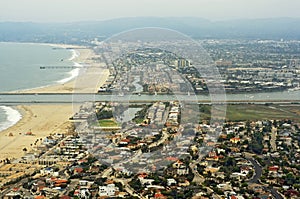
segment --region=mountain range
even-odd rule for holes
[[[196,39],[275,39],[296,40],[300,40],[300,18],[281,18],[259,19],[243,19],[235,20],[213,21],[201,18],[187,17],[140,17],[136,18],[123,18],[101,21],[71,22],[73,23],[44,23],[22,22],[0,22],[0,41],[33,42],[45,42],[68,43],[78,43],[95,38],[104,39],[109,37],[114,34],[135,28],[152,27],[156,27],[167,28],[176,30]]]

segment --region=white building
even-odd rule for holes
[[[116,192],[120,191],[119,190],[119,188],[114,185],[116,184],[110,184],[106,186],[99,186],[99,194],[100,198],[102,196],[107,196],[111,197],[116,195]]]

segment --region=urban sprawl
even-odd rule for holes
[[[121,101],[128,93],[138,95],[155,95],[180,93],[189,96],[193,94],[209,94],[210,77],[203,76],[193,61],[166,50],[162,50],[154,46],[154,48],[141,48],[123,55],[106,64],[110,71],[110,75],[105,84],[99,88],[99,93],[108,93],[115,92],[118,101],[86,102],[80,106],[79,111],[70,117],[71,125],[66,133],[58,132],[45,138],[37,138],[30,148],[25,148],[19,153],[25,153],[21,159],[10,159],[0,160],[0,198],[127,198],[158,199],[176,198],[180,199],[191,198],[199,199],[212,198],[240,199],[253,198],[300,198],[300,110],[297,103],[279,104],[242,104],[228,105],[228,113],[222,118],[211,118],[213,105],[179,101],[175,99],[170,101],[140,102]],[[205,40],[200,42],[219,70],[221,82],[227,93],[250,93],[288,90],[292,92],[300,88],[300,41],[246,40]],[[94,40],[90,44],[93,48],[98,43]],[[286,113],[279,118],[276,113]],[[101,54],[98,48],[94,48],[96,53]],[[29,132],[25,136],[35,136]]]

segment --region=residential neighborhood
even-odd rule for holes
[[[176,54],[176,49],[185,46],[179,42],[171,45],[176,47],[169,47],[171,44],[167,42],[164,44],[157,44],[157,48],[148,48],[136,50],[116,59],[111,63],[107,63],[110,70],[110,77],[105,84],[99,90],[100,93],[107,92],[121,91],[151,94],[167,94],[179,92],[204,94],[209,92],[210,81],[216,81],[217,74],[213,74],[215,77],[210,77],[206,70],[213,70],[205,68],[203,59],[210,59],[211,64],[218,68],[218,73],[227,93],[243,93],[266,92],[281,91],[286,90],[293,91],[299,89],[300,67],[299,47],[300,43],[297,41],[254,40],[202,40],[198,42],[208,51],[202,52],[206,56],[201,55],[195,58],[196,62],[194,63],[187,58],[183,58]],[[190,44],[192,49],[197,48],[194,44]],[[108,57],[114,56],[109,53]],[[161,48],[169,50],[158,50]],[[130,47],[124,46],[125,49]]]
[[[109,0],[0,0],[0,199],[300,199],[300,0]]]
[[[218,138],[213,143],[211,137],[216,128],[210,125],[208,120],[204,120],[197,125],[181,124],[180,116],[182,107],[180,103],[174,102],[158,102],[146,105],[141,105],[139,110],[133,116],[122,128],[112,130],[107,127],[99,131],[98,125],[117,125],[116,121],[107,124],[107,120],[115,121],[110,113],[113,108],[113,104],[105,102],[99,102],[82,105],[80,113],[84,110],[88,118],[96,113],[101,118],[96,125],[93,120],[86,119],[88,126],[80,125],[76,128],[79,133],[70,131],[68,135],[58,133],[39,141],[31,150],[25,151],[22,160],[5,160],[1,162],[0,172],[1,192],[3,198],[167,198],[294,198],[300,197],[299,176],[300,155],[299,140],[299,124],[289,120],[233,121],[226,121]],[[72,117],[73,121],[77,124],[78,118]],[[88,133],[83,135],[83,127]],[[203,153],[204,149],[209,149],[208,153]],[[186,135],[191,133],[193,137]]]

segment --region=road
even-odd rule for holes
[[[53,146],[49,149],[47,150],[49,151],[47,151],[38,158],[38,159],[42,159],[46,157],[47,156],[49,155],[47,154],[52,154],[54,150],[58,148],[62,142],[66,141],[66,140],[70,138],[68,136],[63,139],[58,141],[57,144]]]
[[[262,173],[262,168],[259,164],[255,159],[251,157],[252,158],[247,158],[252,164],[254,167],[254,169],[255,171],[253,176],[252,179],[249,180],[249,183],[260,183],[260,181],[259,181],[261,177]]]
[[[126,179],[114,178],[114,181],[119,182],[123,185],[124,189],[132,196],[134,196],[142,199],[146,199],[147,198],[141,195],[136,193],[136,191],[127,183],[133,179]]]
[[[250,157],[246,157],[246,159],[247,159],[253,164],[255,171],[255,173],[253,177],[248,182],[252,184],[263,184],[260,181],[260,180],[262,173],[262,167],[254,158]],[[270,191],[273,196],[274,197],[276,198],[274,199],[285,199],[273,188],[269,188],[264,185],[261,185],[265,188],[263,189]]]
[[[270,142],[273,153],[275,151],[277,151],[276,146],[276,142],[277,132],[277,128],[272,128],[271,137],[271,139]]]
[[[104,178],[108,178],[112,172],[112,170],[113,172],[112,167],[105,169],[102,173],[101,177]]]
[[[284,199],[284,197],[283,197],[277,192],[278,191],[273,188],[272,188],[270,189],[269,189],[271,193],[275,198],[276,199]]]
[[[104,178],[111,178],[116,182],[120,182],[123,186],[126,191],[132,196],[133,196],[143,199],[147,199],[141,195],[136,193],[135,190],[127,183],[129,182],[133,179],[131,178],[127,179],[123,179],[119,178],[111,177],[112,172],[113,172],[112,168],[107,168],[107,169],[103,171],[101,177]]]
[[[79,179],[73,179],[69,180],[72,181],[70,183],[63,192],[64,193],[60,195],[69,195],[70,192],[74,190],[75,190],[75,188],[78,184],[79,183]]]
[[[149,145],[149,149],[159,146],[161,144],[165,143],[168,139],[170,136],[170,134],[164,131],[163,130],[162,137],[156,142],[154,142]]]
[[[200,175],[196,169],[196,165],[197,163],[195,162],[193,162],[189,164],[189,168],[190,167],[192,172],[194,175],[193,182],[195,182],[199,184],[202,184],[205,180],[205,178],[201,175]]]
[[[23,184],[28,182],[28,178],[27,177],[14,184],[9,186],[9,188],[5,190],[0,194],[0,198],[4,198],[4,196],[10,192],[12,190],[11,187],[22,187]]]

